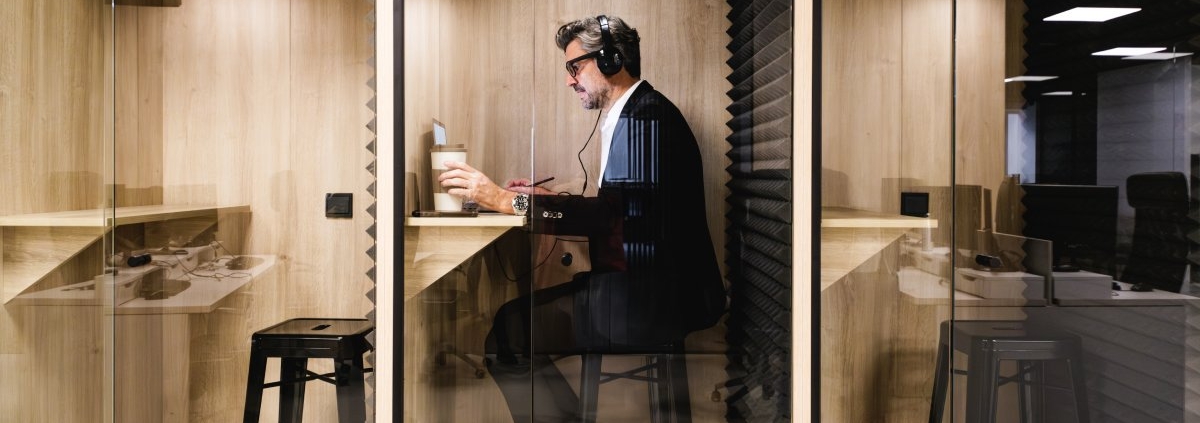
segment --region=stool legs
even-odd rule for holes
[[[647,389],[648,392],[651,421],[653,423],[670,423],[669,405],[672,400],[670,396],[669,386],[662,383],[655,383],[652,389]],[[671,373],[669,360],[665,359],[663,355],[650,355],[646,357],[646,363],[648,367],[647,376],[656,380],[660,380],[664,377],[669,377]]]
[[[360,355],[351,358],[335,360],[335,366],[337,399],[338,405],[339,423],[361,423],[366,421],[364,377],[362,356]]]
[[[582,379],[580,387],[580,399],[579,403],[581,418],[583,423],[594,423],[596,419],[596,413],[598,396],[598,392],[601,376],[601,365],[602,355],[598,354],[586,354],[583,356],[582,375]]]
[[[668,375],[668,382],[664,382],[660,379],[659,385],[671,384],[669,391],[673,404],[672,409],[675,421],[675,423],[691,423],[690,408],[691,404],[686,365],[686,354],[681,353],[682,348],[679,348],[680,351],[675,354],[667,355],[671,370]]]
[[[979,341],[972,346],[968,359],[968,370],[966,416],[966,421],[977,423],[993,423],[995,419],[996,405],[995,401],[997,390],[998,374],[997,361],[994,357],[993,349],[990,341]]]
[[[267,361],[267,355],[252,347],[248,373],[247,387],[245,400],[244,415],[243,423],[258,423],[262,397],[263,387],[265,379],[265,372]]]
[[[950,368],[949,357],[949,345],[939,342],[937,356],[937,360],[935,366],[935,376],[929,416],[929,423],[942,423],[949,381]]]
[[[280,380],[284,382],[297,381],[290,383],[282,383],[279,387],[280,391],[279,402],[279,423],[302,423],[303,417],[305,386],[304,379],[307,375],[307,358],[283,357],[280,361]]]
[[[1068,360],[1072,383],[1072,387],[1075,398],[1076,413],[1078,423],[1090,423],[1088,399],[1086,388],[1086,383],[1083,370],[1081,349],[1076,345],[1073,352]]]
[[[361,423],[366,421],[365,382],[362,356],[339,359],[334,362],[339,423]],[[299,423],[303,421],[303,414],[308,358],[300,357],[282,357],[280,367],[279,423]],[[268,356],[264,353],[252,348],[247,384],[246,398],[243,423],[258,423],[264,386],[265,372]]]

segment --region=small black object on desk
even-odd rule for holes
[[[1153,290],[1153,286],[1149,284],[1141,283],[1135,283],[1130,286],[1129,290],[1136,292],[1149,292]]]

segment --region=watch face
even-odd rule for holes
[[[528,211],[529,205],[529,198],[527,194],[517,194],[512,201],[512,206],[516,215],[524,215]]]

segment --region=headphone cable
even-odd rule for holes
[[[603,109],[598,114],[592,131],[584,145],[577,153],[577,160],[578,160],[584,175],[584,179],[583,188],[580,193],[581,197],[586,192],[586,188],[588,184],[588,177],[586,169],[582,160],[581,155],[588,145],[595,134],[600,119],[603,114]]]

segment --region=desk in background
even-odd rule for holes
[[[960,309],[1005,306],[1021,312],[1032,326],[1062,330],[1079,335],[1082,341],[1092,421],[1189,421],[1199,416],[1186,409],[1187,397],[1197,395],[1186,386],[1200,381],[1200,372],[1186,363],[1200,356],[1200,348],[1188,344],[1188,333],[1198,332],[1189,320],[1200,308],[1200,297],[1161,291],[1139,292],[1129,291],[1129,284],[1117,282],[1124,289],[1112,292],[1107,298],[1079,298],[1053,294],[1053,303],[983,298],[958,290],[953,291],[953,304],[958,315]],[[920,306],[947,306],[951,304],[949,281],[913,267],[899,270],[900,289],[909,304]],[[1048,402],[1062,407],[1048,409],[1047,421],[1072,421],[1070,392],[1054,393],[1048,390]],[[1073,274],[1066,277],[1095,279],[1094,283],[1111,284],[1111,276],[1097,274]],[[1056,275],[1055,291],[1064,276]]]
[[[1189,362],[1200,356],[1200,348],[1188,343],[1188,333],[1196,333],[1196,327],[1188,320],[1195,316],[1200,299],[1189,295],[1161,291],[1139,292],[1128,291],[1129,284],[1119,282],[1123,289],[1104,299],[1055,299],[1056,306],[1027,310],[1029,322],[1038,326],[1055,328],[1077,334],[1081,337],[1084,351],[1084,364],[1089,394],[1092,421],[1192,421],[1200,416],[1185,407],[1188,398],[1197,394],[1188,386],[1200,381],[1200,374]],[[1052,399],[1070,405],[1069,398]],[[1070,414],[1055,414],[1047,417],[1052,421],[1055,416],[1065,417]]]

